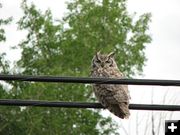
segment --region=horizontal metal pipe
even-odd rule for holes
[[[99,109],[104,108],[100,103],[96,103],[80,102],[70,102],[54,101],[50,101],[34,100],[30,100],[12,99],[0,99],[0,105],[3,106],[25,106],[42,107],[57,107],[74,108],[92,108]],[[145,110],[162,111],[180,111],[180,105],[162,105],[152,104],[154,105],[146,104],[130,104],[129,107],[129,109],[134,110]]]
[[[163,80],[145,79],[126,79],[108,78],[100,78],[82,77],[67,77],[49,76],[36,76],[18,75],[0,75],[0,80],[9,81],[24,81],[41,82],[53,82],[70,83],[85,83],[89,84],[93,83],[100,84],[120,84],[137,85],[151,85],[168,86],[180,86],[180,80]]]

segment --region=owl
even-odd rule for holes
[[[129,104],[130,96],[127,85],[111,84],[93,84],[93,90],[95,94],[96,97],[100,103],[112,113],[118,117],[122,119],[128,119],[130,115],[129,108]],[[118,79],[124,78],[122,73],[119,70],[115,61],[114,56],[114,54],[116,53],[112,52],[108,54],[102,54],[99,52],[93,57],[92,62],[92,64],[91,77],[110,78],[120,78]]]

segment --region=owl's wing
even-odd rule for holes
[[[105,96],[107,102],[112,103],[110,104],[115,104],[124,102],[125,103],[129,103],[129,96],[125,89],[124,89],[123,85],[112,85],[108,87],[106,86],[105,90],[106,89],[107,91],[111,91],[110,92],[109,94]]]
[[[129,109],[129,97],[125,90],[123,89],[122,85],[118,85],[120,86],[116,86],[112,88],[110,94],[111,92],[111,95],[107,95],[103,98],[105,98],[105,102],[104,103],[106,108],[108,108],[108,110],[120,118],[125,119],[123,118],[128,118],[130,114]]]
[[[128,96],[129,99],[131,99],[130,93],[128,89],[128,85],[122,85],[124,90]]]
[[[124,88],[124,86],[121,86],[118,90],[117,92],[116,90],[116,93],[114,95],[115,100],[119,103],[126,102],[124,103],[129,103],[129,93],[127,93],[127,92]],[[123,88],[122,89],[122,87],[123,87]]]
[[[113,73],[117,75],[117,78],[124,79],[125,79],[125,78],[124,74],[119,71],[119,69],[113,71],[116,73]],[[127,94],[129,99],[131,99],[129,90],[128,89],[128,85],[122,85],[123,89],[126,93]]]
[[[108,106],[108,110],[120,118],[125,119],[123,118],[128,119],[130,115],[129,109],[127,104],[123,103],[119,104],[112,104]]]
[[[106,96],[107,106],[108,110],[113,113],[120,118],[125,119],[123,118],[128,118],[130,114],[129,109],[129,96],[128,94],[122,85],[118,85],[120,86],[116,86],[114,89],[114,91],[111,91],[112,95],[113,96]]]

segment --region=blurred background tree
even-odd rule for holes
[[[12,18],[10,17],[5,19],[0,18],[0,42],[5,42],[6,40],[5,31],[3,27],[5,25],[9,24],[12,20]],[[6,72],[8,69],[8,63],[5,59],[4,56],[7,54],[3,53],[0,53],[0,72],[2,73],[6,73]],[[2,6],[1,2],[0,5],[0,11],[2,7]]]
[[[17,62],[15,68],[19,69],[12,73],[15,74],[38,75],[72,76],[90,76],[90,70],[91,60],[96,51],[100,50],[103,52],[116,51],[116,58],[119,67],[128,77],[141,72],[146,59],[144,53],[146,43],[150,43],[151,39],[147,33],[148,27],[148,23],[150,19],[150,14],[143,14],[138,20],[134,20],[132,16],[128,14],[126,6],[126,0],[105,0],[101,1],[91,0],[75,0],[67,4],[68,12],[61,21],[55,21],[50,10],[48,10],[44,13],[37,9],[34,4],[28,5],[26,1],[23,1],[21,7],[24,13],[18,23],[19,29],[28,31],[26,38],[19,45],[22,51],[21,59]],[[77,135],[82,134],[82,135],[111,134],[117,134],[117,124],[110,118],[103,117],[98,110],[86,109],[45,108],[31,107],[2,107],[1,112],[0,119],[5,119],[0,127],[0,134],[30,134],[28,135],[35,134],[58,134],[62,135],[69,134]],[[5,92],[1,94],[1,98],[48,100],[73,101],[88,101],[95,102],[90,85],[74,84],[40,83],[16,82],[8,82],[11,87],[9,88],[8,93],[4,88],[0,88],[1,92]]]

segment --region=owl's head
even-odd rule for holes
[[[97,52],[95,56],[93,57],[92,64],[92,68],[106,68],[113,67],[117,67],[117,65],[114,59],[114,57],[115,53],[113,52],[112,52],[108,54],[102,54],[99,52],[101,51]]]

